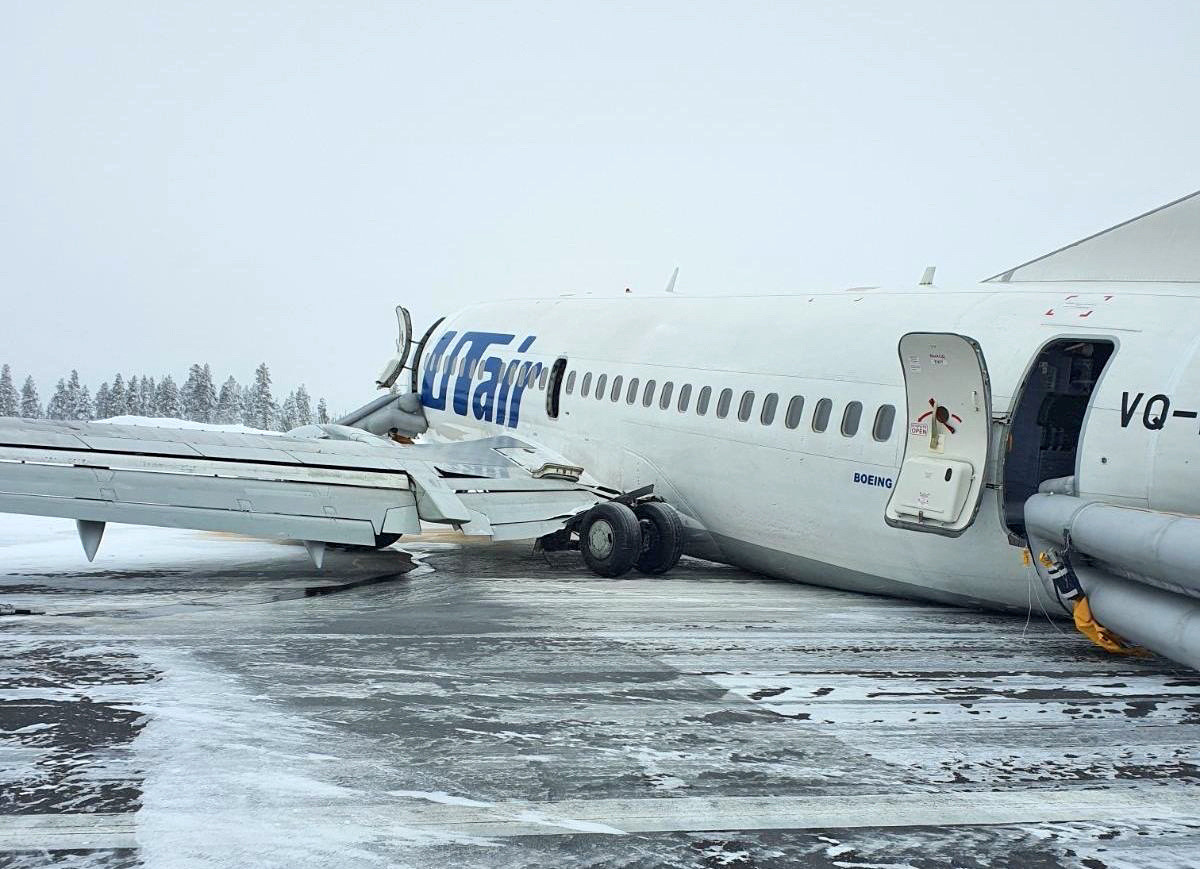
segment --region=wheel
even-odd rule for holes
[[[585,516],[580,529],[580,547],[585,562],[592,571],[601,576],[616,577],[623,575],[631,569],[641,552],[642,545],[640,524],[633,510],[627,506],[614,502],[605,502],[591,509]]]
[[[639,572],[654,575],[662,574],[674,567],[681,557],[684,544],[684,531],[682,522],[677,511],[662,502],[648,502],[636,506],[635,512],[642,529],[643,547],[635,565]]]

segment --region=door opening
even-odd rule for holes
[[[567,362],[566,358],[560,357],[554,362],[550,372],[549,381],[547,387],[547,414],[550,419],[556,419],[559,415],[561,391]]]
[[[1113,341],[1068,339],[1054,340],[1042,348],[1027,375],[1015,404],[1003,453],[1002,487],[1003,495],[1002,507],[1005,526],[1024,543],[1026,536],[1024,514],[1025,501],[1046,481],[1070,476],[1076,473],[1077,453],[1087,409],[1102,372],[1115,349]]]

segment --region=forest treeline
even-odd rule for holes
[[[286,431],[302,425],[330,422],[330,416],[324,397],[314,402],[303,384],[293,390],[280,402],[274,398],[269,367],[264,363],[257,366],[252,383],[242,385],[231,375],[217,389],[209,364],[192,364],[181,387],[169,373],[157,380],[152,376],[115,374],[111,381],[102,382],[94,391],[81,382],[76,370],[58,381],[45,405],[31,375],[17,389],[9,363],[0,366],[0,415],[40,419],[90,421],[122,416],[181,419],[204,423],[237,424],[264,430]]]

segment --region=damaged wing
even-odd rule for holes
[[[77,519],[88,556],[93,555],[106,521],[238,533],[260,537],[309,541],[315,562],[324,543],[375,546],[392,535],[419,533],[423,522],[443,524],[497,540],[534,538],[560,530],[568,519],[605,498],[597,484],[581,468],[539,446],[508,436],[449,444],[402,444],[338,425],[305,428],[315,436],[275,435],[83,422],[53,422],[0,418],[0,511]]]

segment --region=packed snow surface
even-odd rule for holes
[[[576,553],[532,554],[526,545],[485,545],[445,533],[409,538],[381,553],[327,551],[324,571],[314,570],[302,547],[215,534],[109,525],[94,564],[85,562],[72,521],[0,516],[0,601],[46,612],[0,619],[0,865],[272,867],[416,866],[1189,866],[1200,852],[1200,676],[1160,660],[1109,656],[1056,624],[805,587],[688,559],[664,578],[602,579],[582,570]]]

